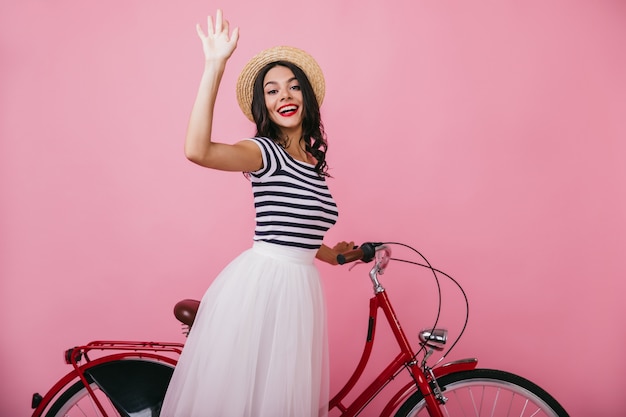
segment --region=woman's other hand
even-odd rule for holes
[[[342,254],[354,249],[355,245],[353,241],[349,242],[342,241],[342,242],[337,243],[332,249],[337,255]]]
[[[317,258],[332,265],[338,265],[337,255],[348,252],[354,248],[354,242],[349,242],[343,241],[338,243],[332,248],[331,248],[324,244],[321,246],[316,255]]]

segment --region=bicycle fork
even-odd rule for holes
[[[433,370],[426,365],[426,361],[433,351],[432,344],[436,338],[434,332],[427,334],[427,345],[431,348],[422,361],[421,364],[417,362],[416,357],[400,324],[385,291],[382,286],[376,289],[376,298],[380,307],[382,308],[391,327],[396,340],[402,351],[411,359],[406,363],[406,367],[410,374],[415,384],[423,395],[427,405],[429,412],[432,417],[444,417],[439,406],[445,403],[447,400],[444,396],[435,376]],[[426,332],[421,332],[420,339],[424,336]]]
[[[444,417],[439,406],[447,403],[447,398],[444,396],[433,371],[430,367],[426,366],[422,369],[414,359],[412,362],[408,364],[407,369],[413,380],[412,388],[417,387],[422,394],[426,403],[427,408],[431,417]]]

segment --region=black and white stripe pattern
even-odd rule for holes
[[[281,147],[269,138],[252,138],[258,144],[263,154],[263,169],[250,173],[256,213],[256,226],[254,239],[278,244],[316,250],[321,246],[324,234],[336,222],[338,214],[337,208],[324,179],[316,173],[313,165],[295,160]]]

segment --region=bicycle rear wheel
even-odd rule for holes
[[[47,417],[72,417],[76,416],[87,417],[102,417],[103,415],[98,409],[82,382],[78,381],[67,389],[50,408],[50,410],[44,415]],[[106,412],[106,417],[121,417],[122,415],[117,410],[108,397],[99,388],[93,381],[90,386]]]
[[[563,408],[550,394],[535,384],[519,376],[504,371],[484,369],[473,370],[455,373],[443,376],[437,380],[444,394],[448,401],[440,407],[445,417],[464,416],[487,417],[569,417],[567,413]],[[397,417],[425,417],[429,416],[423,396],[419,391],[406,400],[395,415]]]
[[[104,409],[105,415],[101,412],[83,382],[79,380],[71,385],[57,397],[45,413],[45,417],[126,417],[130,415],[139,415],[149,417],[158,417],[163,399],[173,371],[173,367],[160,362],[135,359],[133,360],[118,360],[104,363],[85,371],[85,377],[97,399]]]

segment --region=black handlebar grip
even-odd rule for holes
[[[355,261],[360,260],[366,263],[372,261],[375,256],[376,252],[376,248],[384,244],[380,242],[366,242],[359,247],[347,252],[337,255],[337,260],[338,264],[343,265],[343,264]]]
[[[363,250],[359,248],[337,255],[337,260],[338,264],[343,265],[343,264],[359,260],[363,257]]]

